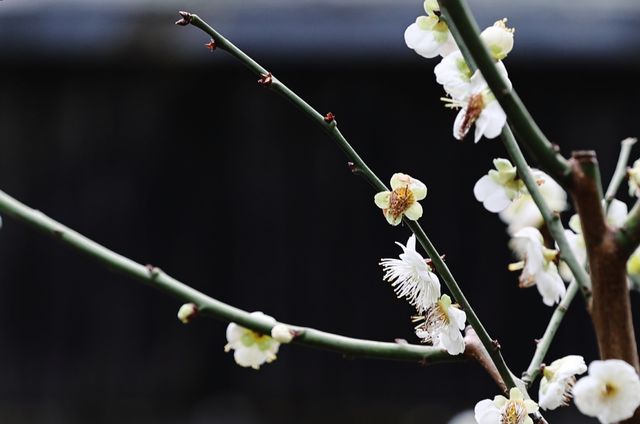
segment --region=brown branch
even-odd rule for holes
[[[472,360],[476,361],[479,365],[483,367],[490,377],[495,381],[502,393],[508,395],[509,388],[505,383],[490,356],[475,331],[471,326],[467,326],[465,330],[465,338],[464,336],[465,347],[464,356]]]
[[[594,151],[574,152],[570,161],[572,180],[570,186],[571,195],[581,220],[582,231],[587,248],[592,284],[592,297],[591,312],[601,358],[606,359],[622,359],[638,369],[638,355],[633,326],[626,272],[626,255],[617,242],[615,230],[607,225],[602,204],[602,195],[599,183],[599,176],[597,160]]]

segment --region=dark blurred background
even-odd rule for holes
[[[405,339],[416,342],[409,319],[411,308],[395,298],[377,263],[381,257],[396,257],[410,231],[388,226],[373,203],[371,187],[348,171],[345,157],[328,137],[284,99],[256,85],[256,78],[222,51],[211,53],[203,46],[209,39],[196,28],[173,26],[179,8],[197,12],[321,111],[335,113],[343,132],[384,181],[399,170],[423,180],[429,188],[422,224],[449,264],[492,336],[500,340],[506,359],[516,374],[525,369],[553,309],[544,306],[535,288],[522,291],[506,266],[510,259],[504,225],[473,199],[472,186],[490,167],[492,158],[506,155],[498,140],[458,142],[451,137],[454,113],[442,107],[432,69],[438,61],[422,59],[404,45],[403,30],[423,11],[420,1],[242,1],[85,1],[5,0],[0,3],[0,188],[99,242],[142,263],[152,263],[211,296],[248,310],[260,310],[280,320],[352,336],[382,340]],[[445,423],[456,414],[497,393],[493,382],[474,364],[432,366],[346,358],[297,346],[282,347],[278,360],[257,372],[236,366],[231,355],[223,353],[226,323],[203,319],[183,327],[175,317],[180,302],[103,267],[6,216],[0,235],[0,423],[207,423],[252,424],[291,423]],[[516,30],[516,48],[507,61],[512,82],[545,132],[567,155],[572,149],[597,148],[605,182],[612,174],[621,138],[640,134],[638,115],[640,55],[640,4],[630,0],[604,2],[472,1],[482,27],[506,15]],[[547,359],[579,353],[591,361],[596,355],[594,335],[582,299],[577,298],[564,321]],[[572,408],[546,414],[551,423],[589,422]]]

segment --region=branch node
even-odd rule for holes
[[[501,350],[501,346],[498,340],[496,339],[495,339],[491,341],[491,342],[495,350]]]
[[[160,273],[160,268],[150,264],[147,264],[146,267],[151,278],[156,278]]]
[[[273,77],[271,72],[267,72],[266,74],[261,74],[261,75],[257,82],[261,85],[267,87],[271,85],[273,81]]]
[[[210,41],[210,42],[205,44],[205,48],[206,47],[212,52],[215,50],[217,46],[216,42],[212,37]]]
[[[52,231],[52,234],[57,238],[62,239],[64,236],[64,232],[61,230],[56,229]]]
[[[180,11],[178,12],[181,17],[181,19],[177,20],[174,24],[181,26],[186,26],[190,24],[192,20],[193,16],[191,13],[184,11]]]
[[[334,123],[335,123],[335,116],[332,112],[328,112],[323,118],[325,122],[329,124]]]

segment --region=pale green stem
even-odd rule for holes
[[[25,205],[0,190],[0,212],[28,224],[100,262],[112,270],[141,281],[178,299],[182,302],[195,304],[198,309],[198,314],[236,323],[250,329],[269,335],[274,324],[263,317],[255,316],[245,311],[229,305],[210,297],[168,275],[158,268],[149,265],[145,266],[115,252],[50,218],[44,214]],[[345,355],[371,358],[416,361],[426,363],[460,361],[465,359],[463,355],[451,356],[445,350],[426,346],[397,343],[382,342],[352,338],[308,328],[286,324],[296,333],[295,342],[305,345],[334,351]]]
[[[637,138],[627,138],[623,140],[622,139],[620,152],[616,167],[613,175],[611,179],[605,195],[606,209],[607,209],[612,201],[615,197],[620,185],[627,175],[627,166],[629,159],[630,153],[634,144],[637,142]]]
[[[527,369],[523,374],[522,379],[528,387],[535,381],[541,370],[541,366],[559,327],[569,307],[579,288],[579,286],[575,279],[569,284],[565,297],[556,308],[541,339],[537,340],[537,346],[533,357]]]
[[[405,224],[415,233],[417,239],[430,257],[435,268],[441,275],[456,301],[466,313],[469,323],[473,327],[482,343],[485,347],[504,381],[508,387],[515,387],[515,383],[509,370],[501,354],[498,343],[491,338],[477,316],[448,268],[435,248],[418,223],[404,219]],[[379,191],[389,190],[363,161],[338,130],[335,121],[327,123],[322,115],[317,112],[306,102],[273,76],[272,83],[267,86],[283,95],[323,128],[338,144],[354,164],[356,171],[360,173]],[[250,58],[195,14],[189,14],[188,22],[202,30],[212,37],[217,47],[225,50],[243,63],[256,75],[265,75],[267,71]]]

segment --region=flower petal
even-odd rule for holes
[[[382,209],[388,209],[390,204],[390,200],[391,192],[387,191],[383,191],[385,192],[380,192],[375,195],[374,198],[375,205]]]
[[[409,219],[415,221],[419,219],[423,214],[423,209],[420,203],[416,202],[415,202],[404,212],[405,216]]]

